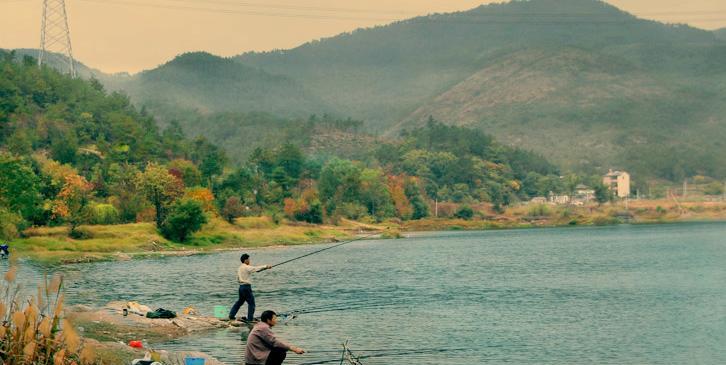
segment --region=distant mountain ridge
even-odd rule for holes
[[[419,17],[314,41],[289,50],[244,54],[227,59],[204,53],[185,54],[157,68],[125,79],[113,86],[127,91],[136,103],[145,105],[162,118],[190,119],[205,124],[194,129],[230,140],[245,140],[224,134],[232,130],[226,121],[245,120],[245,129],[254,128],[247,118],[224,113],[270,113],[295,120],[303,120],[311,114],[329,113],[364,121],[364,129],[384,134],[397,134],[423,125],[431,116],[445,123],[477,127],[512,145],[532,149],[554,159],[564,167],[595,172],[612,167],[631,170],[638,176],[676,179],[697,174],[726,177],[726,168],[714,156],[726,155],[726,83],[726,30],[711,31],[641,19],[599,0],[530,0],[480,6],[468,11]],[[185,117],[189,109],[215,118]]]
[[[262,111],[286,116],[311,114],[326,107],[318,97],[306,91],[302,85],[293,79],[283,75],[275,75],[260,69],[241,64],[231,59],[215,56],[205,52],[185,53],[155,69],[142,72],[129,78],[125,85],[118,86],[129,93],[132,99],[159,111],[163,115],[165,109],[177,109],[180,105],[185,109],[193,109],[202,113]]]

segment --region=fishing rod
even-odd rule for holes
[[[359,237],[328,247],[319,250],[297,257],[281,262],[271,266],[270,269],[294,261],[328,250],[347,244],[353,242],[377,235],[382,234],[382,230],[381,232],[377,232],[367,235]]]
[[[462,348],[452,348],[430,349],[421,348],[423,349],[404,349],[400,350],[396,349],[366,350],[355,350],[355,352],[362,352],[366,353],[355,357],[360,360],[367,359],[404,356],[419,355],[430,355],[450,352],[469,351],[472,349]],[[340,361],[340,357],[332,358],[299,363],[299,365],[312,365],[336,363]],[[328,351],[322,350],[324,351],[315,351],[315,353],[333,353],[337,352],[340,353],[340,350],[332,350]]]

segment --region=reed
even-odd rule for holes
[[[16,284],[17,266],[12,266],[6,273],[0,285],[0,319],[3,323],[0,327],[0,359],[3,365],[93,365],[100,364],[96,359],[94,346],[84,342],[67,320],[61,319],[64,299],[62,292],[63,278],[59,275],[53,276],[49,281],[46,275],[43,283],[38,287],[37,294],[26,299],[20,298],[20,285]]]

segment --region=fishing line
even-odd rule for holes
[[[441,348],[439,349],[405,349],[401,350],[395,349],[365,350],[355,350],[354,353],[369,352],[380,352],[376,354],[365,354],[355,357],[361,359],[402,356],[415,355],[413,354],[428,355],[440,353],[470,351],[473,349],[461,348]],[[326,364],[340,361],[340,357],[300,363],[297,365],[305,365]],[[315,351],[311,353],[340,353],[342,350],[328,350],[326,351]]]
[[[271,266],[270,269],[291,262],[301,259],[305,257],[309,256],[328,250],[353,242],[377,235],[381,234],[381,232],[378,232],[363,236],[336,244],[332,246],[321,249],[295,258],[287,260]]]

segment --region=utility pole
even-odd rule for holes
[[[51,52],[59,52],[62,56],[59,60],[68,71],[72,77],[76,76],[74,61],[72,51],[70,33],[68,25],[67,14],[64,0],[43,0],[43,4],[40,45],[38,59],[38,66],[48,63],[48,59],[52,56]]]

